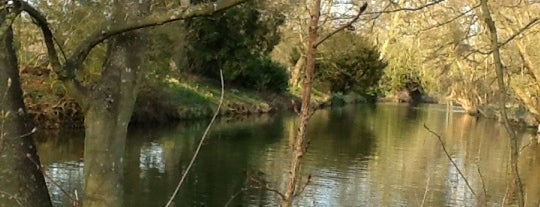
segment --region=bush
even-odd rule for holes
[[[338,93],[333,93],[332,96],[331,102],[332,106],[344,106],[346,104],[345,97],[342,92],[336,92]]]
[[[252,61],[246,66],[242,66],[242,69],[227,70],[224,75],[226,80],[230,83],[246,88],[254,89],[259,91],[266,90],[280,93],[286,91],[288,87],[288,74],[283,66],[280,65],[267,58],[262,59],[257,59]]]
[[[211,16],[194,18],[186,20],[188,32],[187,38],[188,42],[187,53],[188,64],[191,67],[189,71],[214,80],[219,80],[219,70],[223,70],[224,78],[227,83],[242,87],[258,90],[269,90],[277,92],[286,91],[288,79],[286,71],[283,67],[269,60],[269,54],[280,39],[277,27],[282,24],[285,17],[278,12],[260,12],[257,2],[246,2],[246,3]]]
[[[383,74],[383,70],[387,65],[386,61],[380,59],[380,55],[378,49],[372,45],[365,39],[353,33],[340,33],[328,41],[321,50],[317,63],[317,80],[328,87],[331,92],[339,92],[346,93],[353,91],[362,94],[366,94],[372,92],[377,85]]]

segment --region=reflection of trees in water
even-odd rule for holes
[[[51,198],[53,204],[61,204],[71,200],[66,196],[62,190],[63,190],[73,195],[77,190],[78,196],[82,195],[81,189],[82,189],[83,166],[84,166],[82,162],[66,161],[67,162],[55,163],[51,163],[45,167],[45,172],[49,179],[46,179],[47,184]]]
[[[488,205],[500,205],[506,186],[506,170],[508,159],[507,139],[499,124],[491,120],[476,119],[459,113],[448,116],[446,112],[430,106],[413,109],[390,105],[379,105],[374,107],[361,106],[319,111],[313,116],[308,135],[312,140],[310,148],[302,161],[304,178],[309,174],[313,175],[311,182],[300,197],[298,205],[311,206],[419,206],[427,189],[425,206],[471,205],[470,194],[443,153],[437,139],[429,134],[423,127],[424,123],[441,135],[451,155],[458,163],[478,194],[482,194],[482,185],[476,166],[481,168],[488,190]],[[229,123],[225,120],[213,129],[177,202],[178,206],[221,206],[245,184],[244,169],[249,170],[275,189],[282,189],[282,182],[287,174],[289,154],[289,136],[293,136],[297,129],[295,117],[276,116]],[[187,163],[204,128],[204,124],[193,123],[186,125],[132,130],[128,136],[125,160],[125,186],[126,206],[160,206],[171,193]],[[52,143],[40,143],[40,153],[48,174],[70,192],[80,188],[82,173],[78,160],[82,143],[53,141]],[[540,189],[540,152],[538,145],[531,145],[522,151],[521,167],[530,206],[537,206]],[[246,206],[276,206],[276,196],[269,192],[249,191],[238,197],[232,205]],[[69,201],[53,186],[49,184],[55,203],[62,201],[69,206]]]
[[[148,142],[150,143],[146,143],[141,147],[140,151],[139,162],[139,168],[140,168],[142,173],[143,173],[151,169],[156,169],[160,173],[164,173],[165,171],[165,164],[163,154],[163,149],[158,143],[152,142]],[[142,177],[145,175],[143,174],[140,176]]]

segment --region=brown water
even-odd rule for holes
[[[492,120],[476,119],[457,111],[447,113],[445,106],[433,105],[414,107],[385,104],[374,106],[361,106],[322,110],[315,113],[309,126],[310,147],[302,162],[303,184],[311,174],[311,179],[296,201],[299,206],[475,206],[477,201],[444,153],[437,138],[424,129],[424,124],[441,135],[447,149],[478,195],[486,197],[489,206],[500,206],[503,200],[508,179],[508,141],[502,125]],[[273,115],[247,118],[243,120],[220,120],[213,129],[185,185],[177,198],[176,206],[223,206],[236,194],[230,206],[276,206],[280,199],[272,192],[246,188],[246,171],[276,189],[283,189],[287,173],[290,147],[298,119],[292,115]],[[139,127],[131,129],[126,148],[125,165],[125,206],[164,206],[190,159],[208,121],[201,121],[161,127]],[[48,176],[53,180],[48,182],[54,203],[58,206],[70,206],[70,201],[60,189],[73,193],[76,189],[80,196],[83,171],[83,134],[66,132],[38,143],[39,152]],[[523,138],[520,161],[521,177],[526,186],[527,206],[540,206],[540,145],[531,142],[528,133],[520,133]]]

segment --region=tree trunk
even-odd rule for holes
[[[523,187],[519,175],[518,167],[519,145],[517,136],[511,127],[507,116],[506,107],[506,92],[504,78],[503,66],[500,54],[498,38],[497,29],[491,15],[487,0],[480,0],[481,7],[483,14],[484,22],[487,26],[490,35],[491,47],[496,71],[500,97],[499,106],[502,119],[506,130],[509,136],[510,146],[510,162],[512,175],[512,179],[509,186],[515,186],[514,190],[507,191],[507,198],[516,191],[517,197],[518,206],[523,207],[524,205],[524,200]],[[512,190],[512,187],[508,188]]]
[[[306,57],[303,55],[301,55],[295,64],[295,65],[292,71],[291,70],[291,75],[289,83],[291,87],[296,87],[300,81],[301,80],[300,77],[302,70],[304,67],[306,63]]]
[[[33,130],[30,126],[23,101],[20,78],[18,74],[18,64],[16,54],[13,43],[13,36],[11,28],[8,28],[3,35],[0,44],[0,206],[13,206],[46,207],[52,205],[40,166],[41,166],[31,135]],[[4,20],[5,13],[1,15],[0,20]]]
[[[320,8],[321,0],[314,0],[311,12],[311,17],[309,29],[309,33],[308,46],[306,50],[306,61],[305,78],[303,83],[302,102],[300,114],[300,124],[294,145],[293,146],[293,151],[291,156],[290,173],[286,187],[283,200],[281,204],[282,207],[287,207],[291,206],[293,202],[297,184],[297,180],[299,176],[300,160],[306,149],[306,134],[307,126],[311,113],[311,92],[315,66],[316,44],[318,32],[318,24],[320,16]]]
[[[142,71],[145,41],[143,32],[139,30],[126,33],[115,37],[110,40],[101,79],[91,91],[91,96],[87,97],[88,108],[85,112],[85,138],[84,163],[85,183],[84,188],[85,196],[83,201],[84,207],[99,207],[106,206],[110,207],[123,206],[123,159],[128,125],[132,115]],[[121,24],[129,19],[134,19],[142,7],[136,3],[127,1],[117,1],[116,19],[116,24]]]

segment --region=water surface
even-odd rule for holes
[[[478,195],[486,198],[490,206],[500,206],[503,201],[508,177],[508,141],[503,126],[494,120],[477,119],[456,111],[448,112],[444,106],[434,105],[411,107],[407,105],[383,104],[375,106],[363,105],[321,110],[315,113],[309,125],[308,136],[311,140],[308,152],[302,160],[302,182],[299,188],[304,189],[295,202],[300,206],[475,206],[477,201],[444,153],[438,139],[424,128],[424,124],[440,135],[448,151]],[[290,150],[299,120],[292,114],[278,114],[238,119],[221,119],[213,128],[190,174],[177,199],[176,206],[224,206],[232,197],[231,206],[276,206],[280,199],[272,192],[249,188],[246,174],[266,183],[270,188],[282,190],[288,174]],[[125,160],[125,206],[163,206],[174,190],[195,149],[208,121],[197,121],[169,126],[131,128],[127,140]],[[83,134],[79,132],[65,132],[38,143],[39,154],[50,181],[48,183],[54,203],[58,206],[70,206],[69,199],[62,190],[72,194],[76,189],[80,195],[83,172]],[[521,175],[526,188],[528,206],[538,206],[540,202],[540,151],[537,144],[530,143],[528,134],[520,133],[523,138],[520,161]]]

